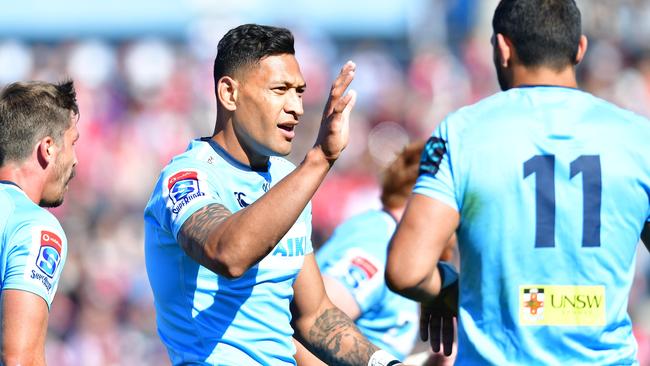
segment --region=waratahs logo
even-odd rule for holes
[[[40,245],[39,254],[36,260],[37,267],[46,275],[50,278],[53,277],[61,261],[62,243],[60,238],[55,233],[44,230],[40,234]]]

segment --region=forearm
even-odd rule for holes
[[[352,320],[337,308],[332,306],[323,310],[314,321],[302,326],[297,326],[299,333],[296,334],[310,351],[326,363],[332,365],[359,365],[366,366],[372,356],[378,349],[361,334],[354,324]],[[300,328],[304,328],[301,333]]]
[[[394,289],[391,290],[402,296],[421,303],[426,303],[431,301],[439,295],[441,290],[441,282],[440,273],[437,268],[434,268],[433,272],[428,276],[424,278],[413,286]]]
[[[213,252],[213,256],[229,267],[233,275],[241,275],[267,255],[290,229],[296,221],[329,171],[330,164],[317,149],[312,149],[307,154],[304,160],[295,170],[280,181],[266,193],[251,205],[231,216],[211,234],[207,250]]]

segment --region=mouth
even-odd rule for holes
[[[281,130],[281,132],[286,139],[290,141],[291,140],[295,137],[295,127],[297,124],[297,122],[288,122],[284,123],[281,123],[276,126]]]

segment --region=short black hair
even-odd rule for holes
[[[29,157],[35,142],[49,135],[58,142],[62,141],[64,132],[71,127],[71,120],[72,114],[78,118],[79,111],[76,99],[76,92],[72,81],[68,80],[57,84],[39,81],[23,82],[16,82],[5,87],[0,93],[0,167],[10,161],[19,162]]]
[[[215,85],[216,86],[218,80],[225,75],[233,76],[231,75],[242,67],[254,65],[267,56],[283,54],[295,54],[294,45],[294,39],[292,34],[288,29],[277,27],[254,24],[244,24],[232,29],[227,32],[219,42],[213,70]]]
[[[559,70],[575,63],[581,35],[581,15],[574,0],[501,0],[495,11],[492,23],[494,34],[501,33],[512,41],[518,57],[522,64],[529,67],[546,66]]]

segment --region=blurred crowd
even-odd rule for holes
[[[143,209],[161,168],[176,154],[184,150],[192,138],[212,135],[216,112],[211,66],[220,34],[205,36],[212,30],[199,27],[185,39],[140,38],[118,42],[104,39],[82,39],[43,43],[12,39],[0,39],[0,86],[16,80],[34,79],[57,81],[67,75],[76,82],[80,111],[77,177],[72,181],[64,206],[54,210],[67,233],[70,245],[68,259],[52,309],[46,359],[53,365],[168,365],[166,352],[156,334],[153,300],[146,277],[143,255]],[[400,37],[391,39],[340,38],[297,24],[283,24],[295,32],[297,53],[308,88],[304,96],[305,110],[290,159],[298,164],[314,140],[331,78],[348,58],[356,61],[358,71],[353,86],[360,98],[353,114],[351,142],[313,201],[314,245],[317,249],[341,220],[370,207],[379,207],[377,179],[382,169],[407,142],[426,138],[446,113],[498,91],[493,69],[489,21],[493,7],[456,14],[451,1],[432,1],[419,21]],[[641,0],[609,1],[582,1],[584,28],[591,41],[585,63],[579,67],[580,85],[588,91],[650,118],[650,3]],[[641,347],[640,360],[650,363],[650,260],[644,248],[639,251],[637,276],[629,304]]]

